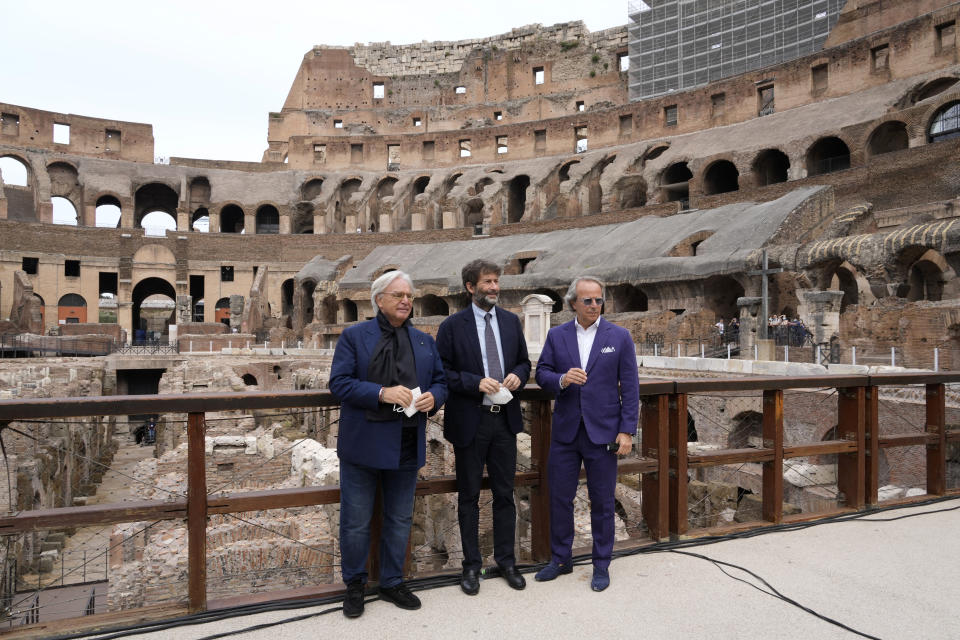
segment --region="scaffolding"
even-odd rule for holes
[[[634,101],[705,85],[727,77],[791,60],[820,50],[830,31],[836,23],[845,0],[632,0],[628,3],[629,67],[629,100]]]

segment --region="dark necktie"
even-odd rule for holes
[[[503,373],[493,329],[491,325],[491,313],[487,312],[484,317],[485,319],[485,346],[487,357],[487,363],[489,371],[489,376],[499,382],[503,382]]]

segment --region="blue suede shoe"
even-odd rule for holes
[[[593,574],[591,582],[591,590],[598,592],[605,590],[609,586],[610,582],[608,569],[595,567],[593,570]]]
[[[535,574],[535,581],[550,581],[556,579],[559,575],[563,575],[572,573],[572,566],[568,564],[561,564],[551,560],[549,564]]]

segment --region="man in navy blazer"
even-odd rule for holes
[[[524,429],[519,402],[515,397],[505,403],[490,397],[503,387],[512,392],[523,386],[529,378],[531,367],[520,321],[516,315],[498,306],[500,266],[487,260],[474,260],[462,268],[462,283],[473,299],[469,307],[447,318],[438,329],[437,344],[446,374],[449,392],[444,414],[444,437],[454,445],[458,495],[458,518],[464,557],[461,589],[470,596],[478,593],[482,559],[479,548],[479,497],[484,464],[487,469],[493,496],[494,558],[502,575],[511,587],[523,590],[526,581],[515,567],[515,545],[516,511],[514,500],[514,482],[516,462],[516,434]]]
[[[371,304],[378,317],[346,328],[338,341],[331,368],[329,389],[341,402],[337,449],[340,465],[341,512],[340,521],[341,572],[347,589],[343,607],[344,616],[354,618],[363,614],[368,560],[370,549],[370,523],[378,487],[382,493],[383,520],[380,541],[380,597],[405,609],[418,609],[422,602],[403,584],[403,569],[412,519],[418,468],[425,465],[425,427],[427,414],[435,413],[444,402],[447,394],[442,364],[432,337],[410,326],[409,319],[413,302],[413,284],[408,274],[393,270],[377,278],[371,286]],[[408,417],[402,409],[412,405],[416,412]],[[415,398],[414,391],[419,388],[422,394]]]
[[[536,380],[543,389],[556,393],[552,424],[552,436],[548,462],[550,513],[551,562],[534,576],[539,581],[546,581],[571,572],[571,548],[574,535],[573,510],[581,465],[585,466],[591,507],[592,559],[593,565],[592,590],[601,591],[609,586],[609,570],[615,531],[615,489],[617,473],[617,456],[629,453],[637,428],[639,408],[639,382],[634,342],[628,331],[603,319],[601,313],[604,296],[603,282],[591,277],[578,277],[570,286],[565,299],[576,314],[575,319],[550,330],[537,365]]]

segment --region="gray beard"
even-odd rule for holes
[[[499,300],[499,296],[496,296],[493,303],[488,302],[487,296],[479,293],[479,291],[473,295],[473,301],[477,306],[487,312],[497,304]]]

